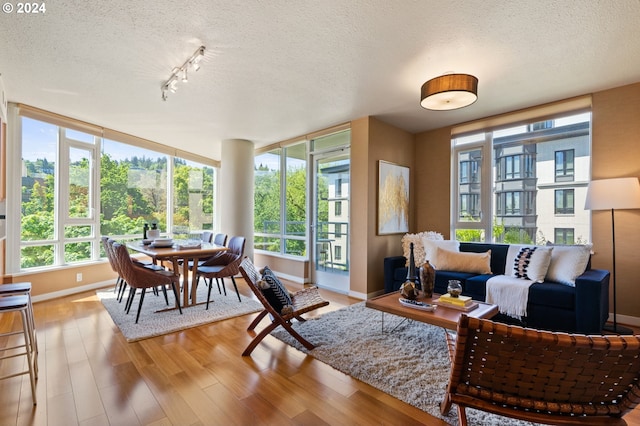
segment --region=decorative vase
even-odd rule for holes
[[[420,280],[423,293],[424,291],[424,296],[430,299],[433,295],[435,276],[435,271],[432,265],[427,260],[420,269]]]
[[[418,297],[419,293],[418,284],[418,277],[416,273],[416,269],[414,255],[414,245],[412,242],[410,245],[410,254],[408,270],[407,275],[405,282],[401,287],[401,295],[407,299],[414,300]]]
[[[413,282],[408,281],[404,283],[403,283],[401,287],[401,296],[405,298],[410,300],[414,300],[418,298],[419,292],[418,288],[416,286]]]
[[[459,280],[449,280],[447,290],[451,297],[456,298],[462,293],[462,288],[461,284]]]

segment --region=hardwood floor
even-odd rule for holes
[[[28,377],[24,376],[0,381],[0,426],[19,425],[154,425],[374,425],[445,425],[442,421],[348,376],[294,349],[269,336],[256,348],[251,357],[239,356],[252,337],[245,330],[256,314],[249,315],[133,343],[126,343],[93,291],[34,304],[38,332],[40,372],[37,387],[38,405],[33,408]],[[323,295],[332,303],[318,313],[334,310],[359,301],[345,296],[323,291]],[[0,315],[0,331],[16,328],[12,315]],[[640,408],[626,417],[628,424],[640,425]],[[21,361],[0,361],[0,376]],[[238,279],[239,289],[248,297],[251,291]],[[7,342],[0,339],[0,346]]]
[[[250,358],[240,355],[252,337],[245,330],[256,314],[249,315],[133,343],[126,343],[93,291],[34,304],[38,335],[40,372],[37,387],[38,406],[33,407],[28,377],[24,376],[0,381],[0,425],[47,425],[51,426],[88,425],[314,425],[429,424],[440,425],[445,423],[376,389],[349,377],[269,336],[254,351]],[[321,292],[332,303],[318,313],[337,309],[359,301],[336,293]],[[15,328],[12,315],[0,315],[0,331]],[[18,363],[22,359],[11,362],[0,361],[0,375]],[[241,292],[248,297],[251,293],[242,280],[237,280]],[[232,289],[227,297],[235,297]],[[7,343],[0,338],[0,345]]]

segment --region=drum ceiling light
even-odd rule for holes
[[[462,108],[472,104],[477,100],[477,89],[478,79],[474,76],[467,74],[446,74],[427,81],[422,85],[421,92],[421,107],[431,110],[452,110]]]

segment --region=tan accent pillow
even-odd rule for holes
[[[481,274],[490,274],[492,273],[490,265],[491,257],[491,250],[482,253],[466,252],[456,252],[436,247],[435,250],[435,260],[439,270],[474,273]]]
[[[428,260],[435,269],[441,269],[438,264],[437,257],[435,252],[436,248],[447,250],[453,252],[459,252],[459,241],[455,240],[441,240],[435,241],[423,239],[423,244],[425,255],[424,260]]]
[[[425,258],[425,252],[423,246],[423,239],[436,240],[443,240],[444,238],[442,234],[432,231],[425,231],[418,233],[408,233],[403,236],[401,241],[403,250],[403,254],[406,259],[406,264],[404,265],[408,267],[410,254],[410,243],[414,242],[414,259],[417,268],[423,265]]]

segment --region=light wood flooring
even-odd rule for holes
[[[240,355],[252,337],[245,330],[256,314],[249,315],[133,343],[126,343],[93,291],[40,303],[34,305],[38,332],[40,372],[37,387],[38,406],[33,407],[28,377],[24,376],[0,381],[0,426],[19,425],[151,425],[156,426],[181,425],[445,425],[442,421],[348,376],[268,336],[248,358]],[[322,293],[332,304],[319,313],[353,304],[358,300],[326,291]],[[0,331],[16,328],[11,314],[0,315]],[[626,417],[629,424],[640,424],[640,408]],[[0,361],[0,375],[15,365],[18,361]],[[241,292],[248,297],[251,293],[242,280],[237,280]],[[228,297],[235,297],[232,289]]]

